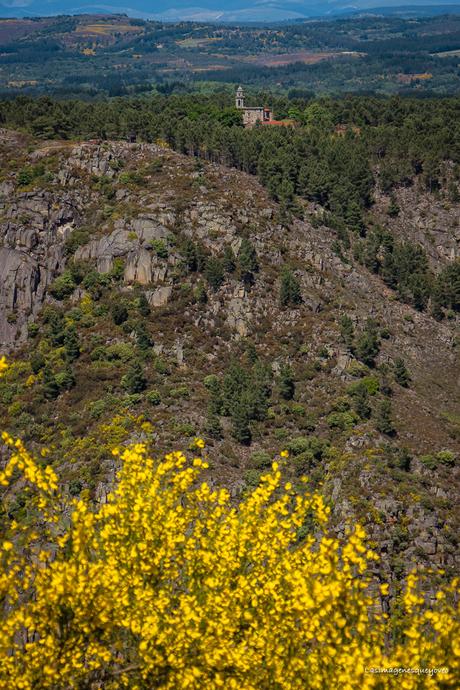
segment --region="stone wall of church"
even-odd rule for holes
[[[264,118],[264,108],[262,107],[259,108],[244,109],[243,114],[243,122],[245,127],[251,127],[255,126],[257,122],[263,122]],[[270,118],[271,120],[271,113]]]

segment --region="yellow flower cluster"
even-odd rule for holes
[[[2,356],[0,359],[0,377],[1,377],[3,373],[8,367],[5,356]]]
[[[0,688],[27,690],[88,687],[178,690],[301,690],[393,688],[439,688],[437,676],[375,674],[368,669],[396,667],[446,667],[441,687],[456,688],[460,666],[460,624],[453,602],[455,584],[440,593],[432,608],[425,607],[415,575],[410,577],[402,606],[405,612],[404,628],[398,640],[379,606],[380,589],[373,586],[370,569],[377,556],[366,547],[364,530],[358,525],[341,542],[328,531],[329,511],[319,493],[296,492],[289,483],[284,485],[277,462],[261,479],[261,484],[236,507],[225,489],[215,490],[199,478],[207,463],[198,456],[189,461],[180,451],[154,461],[141,443],[121,453],[122,466],[115,486],[106,503],[94,509],[84,500],[74,500],[70,509],[57,495],[55,477],[39,468],[20,443],[5,436],[14,453],[1,482],[11,481],[10,466],[22,470],[29,483],[34,483],[45,503],[42,521],[46,539],[12,525],[0,550],[0,594],[4,619],[0,634]]]

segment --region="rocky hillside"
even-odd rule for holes
[[[0,409],[3,425],[35,447],[44,447],[42,460],[56,466],[73,496],[86,490],[102,501],[116,468],[111,449],[128,441],[145,440],[161,450],[188,446],[197,435],[206,439],[211,481],[230,485],[235,498],[256,482],[271,458],[286,446],[291,452],[284,471],[297,482],[305,473],[314,485],[322,484],[341,534],[350,520],[362,519],[397,581],[413,562],[454,568],[459,522],[458,510],[460,434],[458,344],[458,319],[454,312],[439,320],[406,304],[356,257],[367,240],[356,237],[347,249],[338,244],[336,233],[322,224],[320,208],[304,204],[303,219],[288,219],[252,176],[180,155],[154,144],[40,142],[4,129],[1,133],[0,212],[0,343],[14,363],[0,385]],[[391,201],[399,211],[388,214],[389,197],[379,193],[369,222],[383,226],[397,238],[424,246],[435,272],[460,255],[457,203],[413,187],[400,190]],[[27,502],[20,489],[10,499],[11,514],[27,516]]]

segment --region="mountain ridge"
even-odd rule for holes
[[[151,7],[142,0],[138,0],[126,7],[125,1],[117,0],[110,4],[99,4],[95,2],[85,5],[77,5],[71,0],[52,0],[45,4],[39,0],[24,0],[20,3],[0,1],[0,17],[35,17],[67,14],[71,15],[104,13],[111,14],[123,14],[135,18],[174,22],[180,21],[230,23],[296,21],[315,18],[332,18],[346,15],[373,14],[394,14],[404,16],[427,16],[442,13],[459,13],[460,3],[433,3],[433,0],[419,0],[411,4],[389,0],[385,3],[380,0],[356,0],[352,5],[344,0],[336,0],[320,3],[315,0],[282,3],[270,0],[254,3],[244,0],[228,3],[217,0],[205,0],[199,3],[192,0],[167,0],[156,4],[156,10],[152,12]]]

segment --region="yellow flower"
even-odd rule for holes
[[[282,452],[281,450],[280,456],[283,458],[287,458],[289,457],[289,453],[288,450],[283,450]]]
[[[8,367],[10,365],[7,364],[5,356],[2,356],[0,359],[0,377],[1,377]]]
[[[6,602],[0,633],[0,688],[52,690],[57,687],[87,687],[99,676],[108,690],[140,690],[143,686],[190,690],[261,690],[275,686],[281,690],[321,690],[328,688],[392,690],[398,682],[406,690],[420,688],[420,678],[415,674],[397,678],[365,674],[365,668],[417,667],[419,660],[436,660],[436,667],[450,669],[441,681],[453,689],[460,670],[460,626],[456,596],[459,581],[453,581],[428,609],[417,574],[411,573],[400,601],[395,631],[393,617],[380,614],[380,593],[389,593],[388,583],[376,588],[374,569],[375,553],[368,548],[364,528],[358,524],[338,540],[329,524],[330,510],[321,494],[283,482],[278,463],[262,477],[259,486],[236,503],[230,493],[199,480],[208,463],[197,457],[188,462],[182,452],[172,452],[162,458],[152,458],[141,443],[120,450],[121,469],[105,504],[92,504],[88,491],[72,501],[57,491],[57,479],[51,467],[42,468],[19,441],[2,434],[12,453],[0,477],[7,483],[20,474],[28,485],[30,506],[38,514],[32,525],[11,522],[5,526],[0,575],[0,596]],[[20,546],[12,559],[13,535],[20,533]],[[299,535],[305,524],[314,526],[304,536]]]

